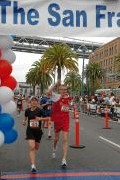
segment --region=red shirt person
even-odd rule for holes
[[[63,96],[62,98],[62,96],[55,102],[53,102],[52,109],[52,114],[51,118],[54,122],[54,126],[55,132],[58,132],[62,130],[68,132],[69,130],[69,119],[70,121],[69,114],[69,108],[71,100],[71,96],[70,98],[67,94],[67,96]]]
[[[62,162],[61,164],[64,169],[67,165],[66,161],[68,148],[68,142],[69,124],[70,119],[69,116],[69,106],[71,101],[71,97],[68,95],[67,86],[65,85],[60,85],[58,88],[59,94],[52,93],[52,109],[51,118],[54,123],[54,131],[55,135],[53,148],[53,152],[52,155],[54,159],[56,156],[56,152],[57,144],[59,140],[59,137],[61,131],[63,135],[63,155]]]

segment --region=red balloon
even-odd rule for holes
[[[0,50],[0,59],[2,55],[2,53],[1,48]]]
[[[8,77],[4,79],[1,79],[1,86],[6,86],[12,89],[13,90],[14,90],[17,84],[17,82],[15,78],[11,76]]]
[[[12,66],[7,60],[1,59],[0,62],[0,77],[1,79],[7,77],[11,74],[12,70]]]

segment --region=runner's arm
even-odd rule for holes
[[[55,90],[55,88],[61,84],[61,81],[59,80],[47,90],[49,91],[47,92],[51,92]]]
[[[41,121],[50,121],[50,117],[36,117],[36,120]]]
[[[24,117],[23,121],[22,122],[22,123],[25,127],[27,121],[27,117]]]

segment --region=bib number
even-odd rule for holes
[[[33,128],[39,128],[39,121],[38,121],[34,119],[30,120],[30,127]]]
[[[68,112],[69,110],[69,106],[62,106],[61,109],[61,111]]]
[[[19,102],[18,101],[18,105],[21,105],[23,103]]]

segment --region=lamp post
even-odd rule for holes
[[[81,96],[85,95],[84,94],[84,73],[85,59],[85,54],[88,49],[87,48],[84,44],[81,46],[81,47],[83,58],[82,71],[82,77],[81,90]]]

